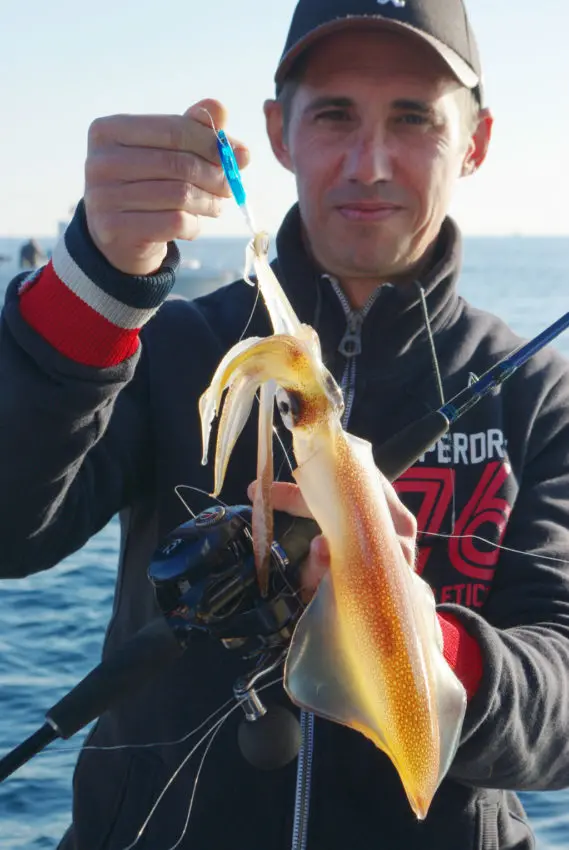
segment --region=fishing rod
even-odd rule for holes
[[[538,335],[519,347],[492,367],[473,383],[436,410],[430,412],[405,428],[379,447],[375,454],[377,465],[389,481],[396,480],[445,435],[453,424],[487,395],[496,393],[504,382],[532,357],[569,327],[569,311]]]

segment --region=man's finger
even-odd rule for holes
[[[312,539],[310,547],[310,555],[321,565],[328,566],[330,561],[330,551],[328,543],[326,539],[323,535],[318,535]]]
[[[384,478],[382,483],[387,502],[393,521],[395,529],[398,535],[403,538],[410,538],[415,539],[417,532],[417,522],[415,517],[411,512],[401,501],[393,485]]]
[[[89,185],[108,185],[113,183],[120,185],[127,183],[150,180],[176,180],[192,184],[203,190],[222,197],[230,197],[230,191],[221,168],[192,153],[168,150],[132,148],[126,153],[124,149],[117,147],[90,154],[85,166],[85,176]]]
[[[103,213],[110,211],[117,213],[126,212],[146,212],[179,211],[216,218],[221,212],[221,200],[191,183],[165,180],[153,180],[114,185],[93,186],[86,193],[86,200],[90,212]]]
[[[217,162],[217,151],[215,135],[211,129],[196,121],[180,115],[124,115],[120,114],[97,119],[89,127],[89,152],[103,148],[107,149],[116,145],[139,148],[153,148],[161,150],[175,150],[193,152],[213,162]]]
[[[88,142],[89,153],[118,145],[128,147],[191,152],[212,163],[219,164],[216,136],[210,124],[202,123],[194,118],[180,115],[116,115],[97,119],[89,127]],[[240,168],[245,166],[249,160],[249,152],[243,144],[230,139]]]
[[[139,245],[149,243],[166,243],[172,239],[191,240],[195,239],[199,232],[199,218],[187,212],[177,211],[146,212],[142,211],[116,212],[101,214],[98,218],[98,247],[115,244],[119,232],[123,244]]]
[[[327,541],[322,535],[317,535],[311,542],[309,554],[301,566],[300,579],[300,591],[303,602],[308,603],[323,577],[330,567],[330,553]]]
[[[284,482],[273,482],[271,490],[272,509],[286,512],[292,515],[302,517],[313,518],[306,504],[298,486],[292,483]],[[255,491],[256,482],[252,482],[247,491],[249,499],[253,500]]]

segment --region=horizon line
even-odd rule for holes
[[[564,233],[544,233],[538,232],[534,233],[514,232],[483,233],[475,232],[468,232],[462,231],[463,238],[482,238],[486,239],[491,238],[554,238],[565,239],[569,238],[569,231]],[[206,240],[211,241],[221,239],[241,239],[245,240],[251,238],[249,233],[230,233],[217,234],[205,233],[202,234],[194,240],[185,240],[179,239],[175,241],[190,245],[194,243],[202,242]],[[57,234],[51,233],[30,233],[29,231],[25,233],[18,233],[0,234],[0,239],[4,240],[11,239],[21,239],[56,240],[60,238]],[[269,239],[274,240],[277,232],[269,234]]]

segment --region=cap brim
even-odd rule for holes
[[[303,38],[296,42],[292,48],[282,56],[275,74],[275,82],[278,90],[298,58],[312,45],[326,36],[342,30],[359,28],[372,26],[383,29],[403,32],[416,37],[429,45],[436,51],[459,81],[467,88],[473,89],[480,85],[481,81],[472,67],[461,58],[458,54],[436,39],[408,24],[396,21],[389,20],[380,16],[374,16],[356,15],[328,22],[314,29]]]

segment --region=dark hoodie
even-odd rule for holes
[[[482,671],[469,700],[459,752],[423,823],[415,821],[391,762],[361,735],[324,720],[315,719],[307,849],[527,850],[534,844],[515,790],[552,790],[569,784],[569,381],[565,359],[544,350],[512,377],[499,395],[487,397],[455,426],[452,433],[397,481],[398,493],[416,514],[420,531],[419,569],[434,590],[440,615],[457,624],[463,647],[471,640],[482,658]],[[164,298],[173,281],[177,252],[172,248],[160,274],[136,280],[111,269],[89,240],[82,204],[49,265],[31,280],[16,279],[7,293],[0,335],[0,464],[4,485],[0,490],[0,573],[5,577],[23,576],[50,567],[78,548],[120,511],[122,539],[114,608],[103,651],[107,654],[159,613],[145,572],[159,539],[188,516],[174,489],[181,484],[211,490],[212,467],[202,468],[197,401],[225,350],[241,336],[253,307],[256,291],[240,282],[193,302]],[[318,329],[326,361],[349,397],[349,430],[377,446],[441,402],[418,284],[381,287],[363,322],[347,315],[333,283],[315,268],[303,249],[297,208],[292,209],[278,234],[276,270],[300,318]],[[247,765],[237,748],[237,711],[217,734],[202,770],[188,831],[179,847],[195,850],[284,850],[291,845],[297,764],[266,774]],[[181,743],[82,752],[75,775],[73,824],[62,845],[67,850],[118,850],[131,843],[166,782],[198,736]],[[180,740],[231,697],[234,680],[248,667],[236,653],[210,641],[191,648],[143,691],[102,716],[89,738],[91,748]],[[445,220],[431,265],[421,279],[444,395],[448,399],[521,342],[500,320],[465,303],[455,291],[460,267],[460,236],[452,220]],[[191,759],[171,785],[137,848],[169,848],[181,834],[199,760]],[[242,503],[255,472],[255,426],[250,423],[239,441],[222,495],[229,504]],[[247,333],[252,336],[271,332],[263,306],[257,303]],[[184,496],[196,512],[211,502],[188,489]],[[266,692],[267,702],[289,705],[280,685]]]

